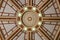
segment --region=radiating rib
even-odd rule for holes
[[[22,33],[22,29],[18,28],[9,36],[8,37],[6,40],[13,40],[13,38],[17,36],[21,31]]]
[[[0,0],[0,9],[2,6],[3,0]]]
[[[40,11],[45,9],[47,6],[48,5],[53,1],[51,0],[45,0],[42,2],[43,3],[38,5],[39,7],[38,8]]]
[[[44,37],[44,39],[48,40],[52,40],[52,37],[45,31],[43,31],[45,30],[40,27],[37,31],[39,32],[37,32],[40,36]]]
[[[56,0],[56,1],[58,5],[60,11],[60,0]]]
[[[42,17],[43,21],[53,21],[60,22],[60,17]]]
[[[24,40],[34,40],[35,38],[34,37],[34,33],[32,32],[26,32],[24,38],[25,36]]]
[[[43,0],[43,3],[42,1],[38,3],[40,4],[37,4],[37,5],[39,9],[43,6],[44,6],[44,4],[49,0]]]
[[[16,9],[20,11],[22,8],[21,4],[20,6],[18,2],[15,1],[17,0],[10,0],[11,4],[15,7],[16,7]]]
[[[60,34],[60,25],[59,28],[55,36],[54,40],[57,40]]]
[[[0,21],[6,21],[4,22],[8,21],[12,21],[10,22],[16,21],[16,17],[14,16],[15,17],[9,16],[0,16]]]
[[[26,0],[27,6],[32,6],[33,4],[33,0]]]
[[[0,29],[0,39],[2,40],[6,39],[5,38],[1,29],[1,26]]]

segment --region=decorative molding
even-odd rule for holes
[[[3,33],[1,29],[1,26],[0,28],[0,40],[4,40],[5,38],[4,39]]]

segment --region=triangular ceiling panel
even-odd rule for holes
[[[35,35],[35,40],[42,40],[42,39],[36,32]]]
[[[4,12],[11,13],[15,13],[15,12],[7,3],[4,11]]]
[[[47,14],[52,14],[56,13],[53,5],[51,7],[47,9],[44,13]]]
[[[25,0],[18,0],[23,4],[25,4]]]
[[[9,32],[12,28],[16,26],[15,24],[4,24],[4,26],[7,32]]]
[[[42,1],[40,0],[36,0],[36,4],[37,4]]]
[[[22,33],[18,38],[17,40],[24,40],[24,33]]]
[[[43,26],[49,31],[52,33],[54,29],[55,25],[50,25],[44,24]]]

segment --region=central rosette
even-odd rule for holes
[[[17,21],[19,27],[23,28],[23,30],[24,30],[27,31],[25,30],[31,31],[35,31],[40,25],[41,27],[42,21],[42,15],[40,11],[39,13],[39,10],[35,7],[24,7],[19,13],[18,11],[17,19],[18,23]]]
[[[36,26],[39,20],[39,17],[37,13],[32,11],[29,11],[25,12],[22,16],[22,23],[26,26],[31,27]]]

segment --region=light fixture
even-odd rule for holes
[[[32,7],[32,10],[35,11],[36,11],[36,7]]]
[[[24,10],[27,11],[29,9],[26,7],[24,7]]]
[[[33,26],[32,31],[35,31],[37,29],[34,27]]]
[[[27,31],[27,27],[23,27],[25,28],[22,30]]]
[[[40,13],[37,15],[40,17],[42,17],[42,14]]]
[[[22,23],[23,22],[19,21],[18,24],[21,25]]]
[[[41,20],[39,23],[38,21],[38,25],[41,25],[42,24]]]
[[[21,17],[22,15],[22,13],[18,13],[18,16]]]

